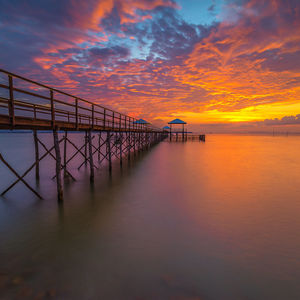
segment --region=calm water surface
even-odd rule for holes
[[[54,165],[50,158],[42,163],[42,171],[39,189],[46,200],[38,200],[20,183],[0,201],[0,299],[173,299],[236,300],[242,299],[281,300],[300,299],[300,137],[237,136],[209,135],[206,143],[193,142],[181,143],[162,143],[131,161],[121,171],[117,162],[113,167],[113,173],[110,178],[106,167],[98,170],[94,187],[89,186],[88,169],[76,170],[80,162],[74,162],[70,170],[77,179],[76,183],[66,182],[64,205],[58,206],[55,197],[55,182],[50,179],[54,173]],[[22,173],[33,161],[31,134],[0,134],[0,152]],[[0,169],[1,191],[15,178],[1,164]],[[35,187],[34,173],[27,180]],[[51,136],[44,134],[43,139],[50,142]],[[80,139],[75,133],[72,140]]]

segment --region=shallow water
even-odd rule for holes
[[[50,179],[54,173],[54,166],[51,158],[43,162],[39,190],[46,199],[38,200],[20,183],[0,201],[0,299],[32,299],[36,298],[71,299],[201,299],[205,300],[248,299],[300,299],[300,199],[300,137],[208,135],[206,143],[195,142],[175,143],[164,142],[133,159],[121,169],[118,163],[114,163],[112,177],[104,166],[96,172],[96,179],[93,187],[89,186],[88,167],[76,171],[79,161],[75,161],[70,170],[78,181],[66,183],[64,205],[58,205],[55,198],[55,182]],[[33,162],[32,139],[31,134],[0,134],[0,151],[21,173]],[[0,168],[0,189],[4,190],[14,178],[2,164]],[[34,173],[27,177],[31,185],[35,186]],[[50,143],[52,136],[45,134],[42,138]],[[74,134],[71,139],[80,141],[79,136]]]

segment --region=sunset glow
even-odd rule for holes
[[[196,128],[206,124],[254,122],[264,124],[264,120],[294,116],[295,124],[300,123],[296,115],[300,114],[300,5],[298,0],[244,0],[186,1],[164,0],[92,0],[40,1],[33,0],[25,2],[1,1],[0,23],[1,37],[0,61],[3,68],[108,106],[120,111],[149,120],[158,125],[164,124],[174,117],[181,117]]]

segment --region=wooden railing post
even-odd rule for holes
[[[104,114],[103,127],[105,131],[106,123],[106,109],[104,109]]]
[[[36,115],[37,117],[36,112],[36,105],[35,104],[33,105],[34,111],[34,120],[36,120]]]
[[[75,116],[76,122],[75,120],[76,124],[76,130],[78,130],[78,100],[79,99],[75,98]]]
[[[113,110],[112,121],[112,127],[114,130],[114,112]]]
[[[55,115],[54,100],[53,91],[51,88],[50,93],[51,109],[51,125],[54,130],[55,124]]]
[[[14,106],[14,102],[13,85],[13,77],[10,75],[8,75],[9,83],[9,101],[8,105],[9,113],[10,125],[13,126],[15,125],[15,121]]]
[[[92,130],[94,127],[94,104],[92,104]]]
[[[121,128],[122,116],[123,115],[119,114],[119,131],[121,131]]]

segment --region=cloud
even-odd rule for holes
[[[300,114],[295,115],[297,116],[286,116],[280,119],[277,118],[273,119],[268,119],[264,120],[264,124],[267,125],[293,125],[300,124]]]
[[[13,2],[0,0],[1,9],[0,14],[1,49],[0,56],[4,68],[24,75],[89,99],[144,118],[166,120],[177,115],[183,115],[195,122],[221,122],[254,120],[274,119],[288,114],[285,110],[279,111],[276,107],[299,104],[300,92],[300,8],[298,0],[281,0],[263,1],[257,0],[237,1],[227,0],[219,21],[208,26],[190,23],[178,14],[176,1],[165,0],[89,0],[41,1],[33,0]]]
[[[119,46],[115,46],[111,47],[102,48],[98,47],[93,47],[88,50],[91,55],[98,58],[102,59],[106,59],[110,57],[117,57],[119,58],[128,56],[130,52],[127,48]]]

